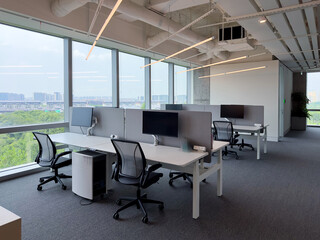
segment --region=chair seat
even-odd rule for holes
[[[154,183],[155,183],[164,175],[161,173],[151,172],[146,180],[144,185],[140,187],[145,188],[146,188],[153,184]],[[138,178],[128,178],[127,176],[123,176],[119,175],[119,182],[120,182],[127,185],[133,185],[138,186],[140,181],[140,179]]]
[[[72,162],[73,161],[69,158],[66,158],[63,157],[59,158],[54,167],[51,166],[51,162],[47,162],[41,161],[39,163],[40,166],[45,167],[51,167],[54,169],[56,169],[66,166],[70,165]]]

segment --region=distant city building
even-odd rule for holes
[[[50,101],[54,101],[55,97],[55,95],[46,93],[36,92],[34,94],[34,100],[37,101],[43,102]]]
[[[62,101],[63,100],[62,95],[60,92],[54,92],[54,100],[57,101]]]
[[[25,99],[24,94],[8,93],[3,92],[1,93],[0,94],[0,100],[11,101],[24,101]]]

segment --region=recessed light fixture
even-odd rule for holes
[[[261,17],[260,19],[259,17],[259,23],[261,23],[262,24],[267,22],[267,19],[265,17]]]
[[[115,5],[111,11],[109,15],[99,32],[89,52],[86,58],[87,61],[93,49],[100,37],[103,32],[110,21],[112,17],[118,8],[122,1],[123,0],[118,0]]]
[[[196,47],[210,41],[214,39],[214,37],[211,37],[207,39],[195,44],[191,46],[181,50],[171,55],[154,62],[151,63],[143,66],[140,68],[144,68],[151,65],[161,62],[165,60],[173,57],[186,51]]]

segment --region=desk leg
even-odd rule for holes
[[[200,190],[199,173],[199,163],[197,160],[194,164],[193,173],[193,211],[192,216],[195,220],[196,219],[199,217],[199,213],[200,195]]]
[[[222,149],[219,150],[218,165],[220,166],[217,172],[217,196],[222,196],[223,192],[223,188],[222,171]]]
[[[267,127],[265,127],[264,134],[264,152],[266,155],[267,151]]]
[[[113,160],[111,155],[109,154],[107,154],[106,165],[106,191],[110,190],[112,185],[112,178],[111,180],[112,174],[112,166]]]
[[[260,159],[260,129],[257,133],[257,159]]]

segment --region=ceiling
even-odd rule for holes
[[[188,24],[207,12],[211,9],[215,10],[208,16],[194,24],[188,29],[203,37],[218,36],[218,29],[221,28],[239,24],[245,28],[248,34],[248,38],[254,38],[256,47],[251,51],[254,53],[258,46],[263,47],[290,69],[297,72],[315,69],[319,69],[319,32],[320,10],[318,1],[314,1],[317,6],[300,9],[296,8],[288,9],[292,6],[296,6],[313,1],[309,0],[216,0],[215,2],[206,0],[131,0],[139,5],[155,12],[160,15],[184,26]],[[165,30],[150,25],[148,33],[150,38],[164,31]],[[240,17],[239,21],[226,23],[223,25],[217,24],[226,21],[231,17]],[[264,11],[283,8],[283,12],[274,14],[264,13]],[[258,22],[262,15],[266,17],[267,22],[262,24]],[[256,17],[249,16],[255,13],[260,13],[260,16]],[[219,58],[212,58],[218,62]],[[132,17],[130,21],[136,21]],[[247,18],[240,18],[247,16]]]
[[[204,64],[226,60],[245,55],[250,56],[260,55],[260,57],[251,57],[251,61],[278,59],[291,70],[296,72],[305,71],[320,71],[319,54],[320,0],[185,0],[123,0],[103,37],[132,46],[142,50],[168,55],[213,36],[215,39],[177,56],[178,58],[199,64]],[[100,0],[14,0],[10,1],[0,0],[0,8],[7,9],[11,11],[33,17],[39,21],[39,29],[44,21],[88,33]],[[218,42],[219,28],[241,25],[247,32],[245,39]],[[99,31],[106,17],[115,4],[116,0],[103,0],[101,11],[97,13],[97,21],[92,29],[91,33],[94,37]],[[262,24],[258,22],[261,17],[265,17],[268,21]],[[309,4],[307,8],[304,4]],[[266,53],[261,57],[261,53]]]

